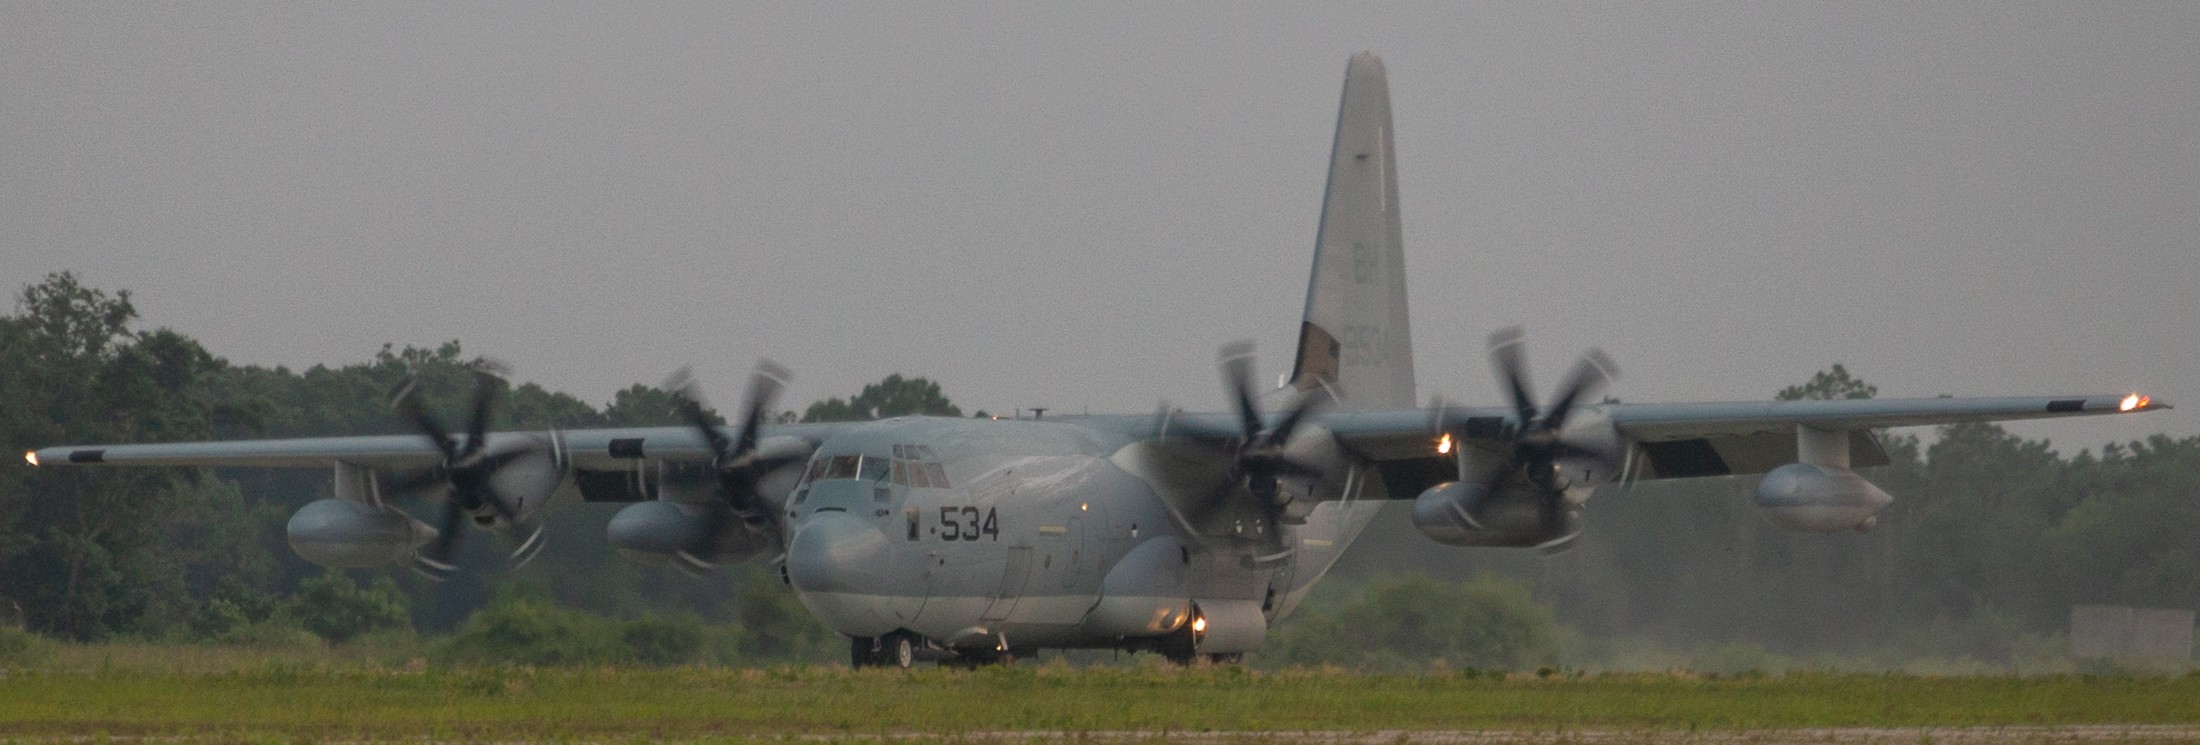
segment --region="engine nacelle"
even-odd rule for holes
[[[1433,540],[1447,545],[1481,547],[1529,547],[1553,545],[1575,534],[1570,498],[1567,509],[1562,510],[1560,529],[1554,532],[1545,529],[1536,493],[1529,488],[1501,489],[1491,495],[1479,484],[1463,482],[1446,482],[1428,489],[1415,499],[1412,518],[1416,527]]]
[[[753,531],[738,517],[718,514],[729,509],[723,504],[658,500],[632,504],[618,511],[609,522],[606,529],[609,541],[630,558],[647,561],[677,561],[694,570],[749,558],[762,550],[769,544],[769,536]],[[714,522],[722,526],[720,535],[714,542],[708,534]]]
[[[1852,529],[1863,530],[1872,526],[1876,513],[1892,502],[1892,497],[1849,469],[1835,466],[1794,463],[1772,470],[1764,475],[1755,493],[1755,501],[1769,521],[1785,529],[1813,532],[1833,532]]]
[[[286,530],[289,543],[300,556],[318,565],[336,568],[363,568],[393,565],[411,560],[418,548],[437,536],[435,529],[398,510],[341,499],[322,499],[308,504],[297,511],[288,522]]]

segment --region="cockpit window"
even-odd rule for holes
[[[943,467],[936,454],[928,446],[908,445],[897,445],[893,447],[894,457],[890,474],[892,482],[897,485],[919,488],[949,488],[949,483]]]
[[[848,479],[890,483],[901,486],[924,488],[949,488],[949,482],[943,465],[929,447],[897,445],[892,458],[858,454],[823,456],[813,459],[801,482],[804,486],[820,480]]]
[[[801,481],[804,485],[821,480],[852,479],[866,481],[886,481],[893,477],[899,484],[898,477],[893,476],[890,467],[899,463],[884,457],[851,454],[823,457],[813,460]]]
[[[886,479],[888,475],[888,459],[871,456],[861,458],[857,479],[865,481],[881,481]]]

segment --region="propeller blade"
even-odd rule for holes
[[[466,430],[467,439],[463,447],[461,458],[478,454],[486,444],[485,438],[491,416],[502,380],[485,361],[477,361],[474,372],[476,386]]]
[[[691,554],[687,557],[699,565],[714,566],[719,550],[719,543],[726,529],[730,527],[735,516],[735,510],[729,506],[719,506],[708,511],[702,540],[703,544],[701,554]]]
[[[1501,385],[1508,393],[1523,427],[1534,417],[1535,403],[1528,377],[1525,360],[1525,331],[1523,326],[1512,326],[1498,331],[1491,336],[1488,342],[1488,348],[1496,374]]]
[[[662,387],[673,396],[675,413],[701,434],[714,456],[722,458],[728,455],[732,448],[732,443],[716,426],[705,409],[699,387],[690,368],[682,367],[666,380]]]
[[[1220,348],[1218,355],[1225,383],[1231,396],[1245,440],[1250,441],[1260,433],[1264,427],[1253,399],[1251,376],[1252,372],[1254,348],[1250,341],[1240,341],[1227,344]]]
[[[1546,420],[1553,429],[1560,427],[1575,405],[1584,398],[1596,395],[1617,375],[1616,367],[1602,350],[1592,348],[1579,359],[1562,385],[1560,395],[1546,415]]]
[[[1304,420],[1305,416],[1324,404],[1327,398],[1323,396],[1303,395],[1296,404],[1272,429],[1268,439],[1279,447],[1288,442],[1298,425]]]
[[[457,460],[460,456],[455,443],[448,430],[420,404],[418,390],[418,378],[409,376],[393,394],[392,408],[398,415],[429,439],[448,460]]]
[[[434,542],[430,545],[429,556],[436,564],[447,566],[455,565],[456,548],[460,541],[465,516],[463,508],[455,498],[446,500],[443,520],[439,528],[439,532]]]
[[[756,370],[752,373],[743,420],[743,426],[736,447],[736,455],[744,455],[755,451],[758,435],[771,407],[791,375],[791,371],[769,359],[759,360]]]

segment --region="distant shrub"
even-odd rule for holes
[[[54,651],[52,642],[35,634],[12,626],[0,625],[0,668],[23,667],[39,664],[51,657]]]
[[[1788,663],[1759,644],[1744,642],[1732,642],[1698,649],[1690,657],[1687,666],[1692,671],[1721,674],[1768,673],[1779,672],[1788,667]]]
[[[333,643],[341,643],[370,632],[411,629],[409,599],[388,577],[382,577],[369,587],[363,590],[341,570],[331,569],[319,576],[301,582],[297,594],[292,600],[290,612],[303,628]]]
[[[711,627],[691,613],[623,621],[559,607],[540,589],[523,583],[507,586],[496,599],[469,618],[453,635],[431,645],[430,657],[442,663],[553,666],[628,664],[655,666],[735,662],[741,659],[739,646],[745,638],[737,629]]]
[[[261,649],[316,650],[326,649],[327,644],[322,638],[285,619],[276,619],[268,621],[247,624],[237,627],[214,639],[223,644]]]
[[[423,657],[423,644],[417,634],[410,628],[375,630],[361,634],[335,646],[335,651],[340,657],[386,667],[401,667]]]
[[[545,666],[603,664],[620,661],[620,645],[614,623],[590,614],[556,607],[545,592],[533,585],[518,583],[505,586],[494,600],[473,614],[454,634],[435,647],[431,656],[446,662],[486,664],[502,663]]]
[[[246,615],[238,603],[226,598],[215,598],[199,604],[192,612],[187,621],[187,627],[194,638],[205,640],[219,640],[250,624],[251,620]]]
[[[1368,670],[1422,671],[1438,660],[1448,667],[1493,670],[1526,670],[1559,662],[1560,630],[1551,609],[1535,602],[1527,588],[1517,582],[1485,574],[1463,583],[1444,582],[1420,574],[1404,574],[1373,580],[1362,592],[1326,613],[1313,612],[1280,630],[1270,652],[1273,661],[1291,664],[1332,664]]]
[[[798,662],[815,663],[840,659],[845,649],[843,638],[823,625],[803,607],[795,594],[784,585],[775,573],[760,567],[750,566],[740,570],[745,573],[733,598],[738,626],[729,640],[738,646],[737,657],[742,663]]]
[[[699,617],[689,613],[663,617],[648,617],[622,623],[619,636],[625,657],[631,662],[647,665],[667,666],[696,662],[705,649],[706,631]]]

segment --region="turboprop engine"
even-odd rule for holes
[[[624,554],[634,559],[676,561],[686,570],[700,571],[753,556],[770,544],[770,535],[752,528],[752,523],[729,514],[731,508],[721,503],[694,503],[669,500],[659,500],[632,504],[619,510],[608,523],[606,530],[609,541]]]
[[[807,460],[812,446],[791,436],[764,439],[760,436],[768,411],[790,375],[785,368],[764,359],[752,375],[739,429],[731,438],[707,416],[698,386],[687,369],[677,372],[663,386],[674,393],[675,412],[693,428],[712,453],[712,459],[698,469],[660,464],[660,500],[633,504],[620,510],[607,526],[607,539],[631,558],[675,560],[682,569],[697,573],[754,555],[777,541],[778,532],[772,495],[783,495],[794,487],[800,473],[791,467]]]
[[[1574,514],[1597,485],[1612,478],[1620,469],[1616,439],[1603,415],[1580,408],[1616,376],[1616,368],[1603,351],[1592,349],[1577,360],[1548,407],[1538,407],[1526,371],[1524,331],[1518,326],[1493,333],[1488,345],[1496,378],[1514,406],[1511,421],[1449,421],[1439,412],[1436,424],[1445,432],[1444,447],[1452,449],[1454,432],[1489,444],[1471,451],[1465,446],[1456,449],[1462,481],[1439,484],[1424,491],[1415,501],[1413,521],[1429,538],[1448,545],[1563,548],[1576,532]]]
[[[312,502],[295,512],[286,527],[288,542],[300,556],[318,565],[335,568],[365,568],[391,565],[412,560],[420,548],[436,537],[437,530],[397,509],[332,498]]]
[[[1755,501],[1769,521],[1785,529],[1813,532],[1834,532],[1851,529],[1868,530],[1875,522],[1875,514],[1893,501],[1889,495],[1849,469],[1837,466],[1794,463],[1772,470],[1764,475],[1755,493]]]

